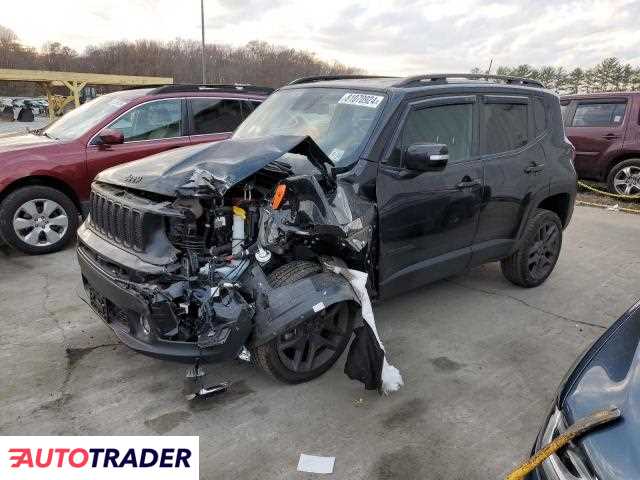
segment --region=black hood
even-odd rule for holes
[[[580,443],[600,479],[612,480],[635,479],[640,477],[640,393],[640,301],[611,326],[601,338],[597,340],[579,364],[562,393],[560,406],[569,425],[595,411],[616,407],[622,411],[622,420],[584,436]]]
[[[302,155],[331,182],[334,182],[333,164],[319,146],[308,136],[272,136],[252,139],[231,139],[215,143],[192,146],[168,151],[103,171],[96,177],[96,181],[132,188],[168,196],[185,195],[197,195],[205,191],[223,195],[228,189],[288,154]],[[294,167],[286,161],[286,167]],[[292,173],[301,173],[295,171],[295,166]]]

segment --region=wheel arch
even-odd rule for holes
[[[37,175],[33,176],[29,176],[18,179],[7,185],[5,189],[0,192],[0,203],[11,193],[21,188],[31,186],[44,186],[56,189],[63,193],[68,197],[69,197],[76,207],[79,213],[83,210],[79,199],[76,193],[70,185],[63,181],[54,177],[42,175]]]
[[[552,195],[544,199],[538,204],[537,208],[551,211],[557,214],[561,221],[563,228],[566,227],[568,222],[571,202],[571,195],[568,193],[557,193],[559,194]]]

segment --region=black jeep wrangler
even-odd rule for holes
[[[551,274],[559,256],[563,232],[572,217],[577,179],[572,162],[573,148],[565,137],[558,97],[534,81],[520,78],[455,74],[405,78],[371,77],[317,77],[300,79],[277,91],[239,127],[230,140],[169,151],[101,172],[92,187],[90,216],[79,229],[78,255],[83,281],[92,307],[129,347],[148,354],[182,360],[222,360],[236,357],[245,345],[257,365],[281,381],[293,383],[313,379],[331,367],[349,343],[360,302],[347,280],[326,267],[326,260],[368,273],[367,288],[372,299],[381,299],[487,262],[500,261],[505,278],[522,287],[537,287]]]

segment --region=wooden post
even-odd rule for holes
[[[51,92],[51,85],[47,82],[42,82],[41,85],[45,91],[47,97],[48,107],[48,112],[50,121],[53,121],[55,117],[55,107],[54,103],[55,101],[53,96]]]

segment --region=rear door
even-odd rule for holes
[[[190,129],[190,137],[192,143],[199,143],[220,141],[229,138],[237,127],[250,112],[244,113],[243,108],[248,111],[251,107],[249,103],[238,99],[211,98],[201,97],[188,99],[188,105]]]
[[[565,123],[566,134],[576,149],[575,167],[580,177],[598,180],[604,180],[609,165],[609,161],[622,147],[624,139],[626,126],[624,121],[627,108],[627,98],[597,98],[576,100]]]
[[[123,163],[139,159],[160,152],[175,148],[189,145],[189,139],[185,129],[186,107],[184,101],[180,99],[161,99],[150,101],[136,106],[123,114],[105,128],[119,130],[124,134],[124,143],[119,145],[100,145],[96,135],[89,142],[87,149],[87,178],[90,183],[99,172],[107,168]]]
[[[477,100],[475,96],[453,96],[419,100],[408,104],[395,138],[392,152],[380,167],[377,184],[380,230],[380,290],[382,295],[388,295],[463,271],[469,263],[472,242],[476,231],[483,182],[482,165],[477,153]],[[437,143],[449,145],[449,162],[442,171],[413,171],[404,166],[403,153],[408,146],[420,143]]]
[[[484,95],[481,104],[481,133],[480,138],[485,187],[483,207],[479,217],[478,231],[474,243],[472,264],[477,265],[493,259],[498,259],[509,253],[518,231],[525,212],[531,203],[542,195],[547,196],[549,189],[549,170],[542,144],[545,135],[550,134],[546,127],[547,113],[541,98],[522,95]],[[533,111],[537,111],[539,117],[537,122]]]

